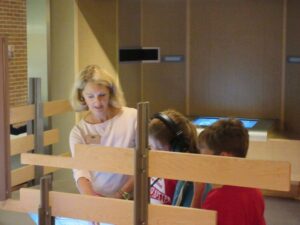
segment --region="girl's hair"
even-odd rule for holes
[[[206,144],[208,148],[212,151],[214,155],[219,155],[223,152],[231,153],[233,156],[240,157],[246,157],[248,149],[249,143],[249,136],[248,131],[243,125],[241,121],[236,119],[221,119],[210,126],[206,128],[200,133],[198,141],[199,141],[199,145]]]
[[[197,143],[197,134],[196,127],[184,116],[180,113],[174,110],[170,109],[162,112],[160,113],[167,115],[170,119],[174,121],[177,126],[183,133],[181,137],[179,138],[183,138],[182,142],[186,143],[187,147],[186,151],[192,153],[198,153],[199,151]],[[174,133],[158,118],[155,118],[150,121],[149,128],[149,136],[150,136],[159,141],[163,143],[171,145],[172,139],[173,141],[176,137]],[[173,150],[175,149],[170,149]]]
[[[77,78],[74,83],[71,95],[71,104],[75,111],[80,112],[88,109],[82,94],[83,90],[88,82],[90,82],[107,87],[109,89],[110,95],[109,106],[116,108],[120,108],[125,105],[125,101],[123,92],[121,87],[117,79],[102,68],[96,65],[88,65],[82,70]]]

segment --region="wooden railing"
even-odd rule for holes
[[[165,152],[152,150],[149,153],[149,176],[162,177],[181,180],[188,180],[202,182],[209,182],[220,184],[234,185],[274,190],[288,191],[290,186],[290,164],[286,162],[265,161],[215,156]],[[21,157],[22,163],[33,165],[67,168],[74,169],[72,168],[128,174],[132,175],[134,171],[133,163],[134,159],[134,149],[115,148],[83,145],[77,145],[74,158],[69,157],[42,155],[31,153],[23,153]],[[63,216],[93,221],[101,221],[121,225],[133,225],[132,211],[134,202],[107,198],[87,196],[77,194],[54,192],[53,190],[50,194],[50,202],[54,216]],[[216,213],[212,211],[196,209],[148,204],[148,224],[195,224],[200,224],[209,225],[216,224]],[[39,204],[40,195],[39,190],[25,189],[21,189],[19,201],[9,202],[4,208],[8,209],[12,208],[18,211],[31,211],[36,212]]]
[[[12,156],[34,150],[34,140],[37,134],[29,134],[29,135],[18,137],[10,140],[10,155]],[[10,123],[21,123],[29,121],[35,119],[34,105],[28,105],[24,106],[16,107],[10,109]],[[11,186],[13,187],[32,180],[35,178],[34,166],[24,166],[11,171]],[[53,116],[64,113],[72,111],[72,108],[67,100],[56,100],[58,101],[45,102],[43,106],[44,117]],[[48,146],[59,142],[59,129],[52,129],[43,132],[43,140],[44,146]],[[44,173],[45,174],[51,173],[57,170],[53,168],[45,168]],[[62,155],[68,155],[68,151]]]

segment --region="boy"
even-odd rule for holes
[[[265,225],[264,212],[264,201],[261,192],[254,188],[249,188],[225,185],[210,192],[202,206],[202,208],[217,211],[218,216],[217,221],[217,225]],[[209,154],[236,157],[246,157],[249,143],[249,136],[247,130],[239,120],[231,119],[224,120],[220,120],[204,130],[199,136],[200,150],[202,154]]]

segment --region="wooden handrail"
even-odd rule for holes
[[[230,185],[260,188],[270,190],[288,191],[290,187],[290,181],[291,177],[290,164],[287,162],[260,160],[254,160],[239,158],[179,153],[174,153],[162,151],[157,151],[151,150],[149,153],[149,177],[162,177],[180,180],[186,180],[219,184],[224,185]],[[133,150],[126,149],[84,145],[78,145],[76,148],[75,158],[65,158],[57,156],[50,156],[25,153],[21,155],[21,159],[22,163],[26,164],[67,168],[71,168],[84,169],[94,171],[101,171],[128,174],[133,174]]]
[[[35,115],[34,110],[34,105],[30,104],[32,105],[26,105],[22,106],[14,107],[10,109],[10,124],[12,124],[24,122],[28,121],[33,120]],[[72,111],[72,108],[68,100],[57,100],[53,101],[45,102],[43,107],[44,117],[47,117],[64,113]]]
[[[107,222],[120,225],[133,225],[133,216],[132,212],[133,208],[133,201],[124,200],[84,195],[58,192],[54,191],[50,191],[50,195],[49,197],[53,216],[61,216],[93,221],[98,221]],[[151,225],[161,224],[168,225],[179,224],[200,225],[216,225],[216,212],[207,210],[196,209],[181,207],[175,207],[163,205],[155,205],[149,204],[149,219],[148,224]],[[20,191],[20,202],[14,202],[16,209],[22,212],[36,212],[37,209],[40,203],[40,190],[23,188]],[[8,208],[13,209],[14,205]],[[112,209],[117,213],[112,213]]]
[[[13,139],[11,141],[11,150],[10,152],[11,156],[26,152],[33,149],[34,147],[34,135],[29,135],[20,137]],[[58,143],[59,139],[59,130],[57,129],[53,129],[44,132],[44,142],[43,140],[44,146],[47,146],[53,144]]]

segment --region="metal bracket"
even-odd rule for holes
[[[44,122],[43,109],[43,105],[41,97],[41,79],[39,78],[30,78],[29,81],[29,104],[34,104],[35,106],[35,116],[34,121],[32,121],[28,122],[27,127],[28,133],[33,134],[34,134],[34,153],[42,154],[44,153],[43,138]],[[40,179],[44,174],[43,167],[41,166],[35,166],[35,177],[34,184],[39,184]]]
[[[137,105],[138,110],[137,137],[137,145],[135,153],[135,171],[134,204],[134,225],[148,225],[148,215],[149,193],[148,162],[148,131],[149,109],[149,102],[142,102]]]

